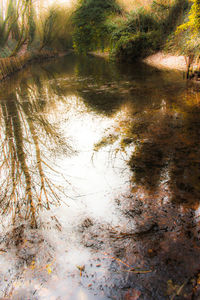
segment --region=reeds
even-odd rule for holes
[[[15,72],[20,70],[33,60],[46,59],[48,58],[57,56],[59,54],[55,51],[43,50],[42,51],[33,53],[32,54],[28,52],[22,55],[17,57],[13,57],[1,58],[0,61],[0,80],[2,80]]]

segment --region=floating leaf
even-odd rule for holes
[[[86,271],[85,270],[85,265],[79,266],[80,265],[75,266],[80,270],[80,278],[82,276],[82,272]]]
[[[85,265],[81,266],[77,265],[77,267],[82,273],[85,269]]]
[[[130,289],[125,295],[125,300],[135,300],[139,299],[139,298],[141,294],[142,293],[138,290],[134,289]]]
[[[31,263],[30,268],[33,270],[36,268],[34,259]]]

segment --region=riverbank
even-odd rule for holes
[[[5,58],[0,58],[0,81],[1,81],[8,77],[17,71],[21,70],[23,68],[28,64],[34,62],[32,61],[40,60],[68,55],[74,51],[72,50],[62,52],[58,52],[52,51],[44,50],[38,53],[31,54],[27,52],[17,57]],[[178,56],[170,54],[165,53],[160,51],[143,59],[143,62],[155,67],[162,69],[186,71],[187,69],[186,61],[184,56]],[[105,59],[109,59],[109,53],[107,52],[96,51],[88,53],[91,55],[101,57]]]
[[[73,51],[72,50],[61,52],[46,50],[42,50],[42,51],[33,53],[27,52],[21,53],[21,55],[16,57],[12,57],[0,58],[0,81],[1,81],[7,78],[16,72],[21,70],[22,69],[28,64],[32,63],[34,61],[42,60],[57,57],[64,56],[69,54]]]
[[[184,71],[188,70],[187,69],[186,60],[184,56],[178,56],[167,53],[169,54],[167,54],[161,51],[158,52],[145,58],[143,61],[148,64],[152,66],[160,68],[173,69]]]
[[[28,64],[34,62],[32,61],[50,58],[58,56],[58,53],[53,51],[43,50],[43,51],[36,53],[31,53],[27,52],[19,56],[15,57],[11,57],[1,58],[0,61],[0,81],[5,79],[10,76],[14,73],[22,69],[23,68]]]
[[[176,70],[185,71],[187,70],[187,66],[185,57],[183,56],[179,56],[173,55],[169,53],[165,53],[161,51],[158,52],[152,55],[148,56],[142,60],[143,62],[155,67],[163,69],[164,68],[165,69]],[[90,52],[89,54],[93,56],[101,57],[105,59],[109,59],[109,52],[106,52],[96,51],[94,52]]]

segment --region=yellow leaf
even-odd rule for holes
[[[36,266],[35,265],[35,261],[33,260],[30,266],[31,269],[34,270]]]
[[[51,274],[52,271],[50,267],[48,265],[47,270],[48,274]]]

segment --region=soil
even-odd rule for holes
[[[155,54],[151,55],[144,59],[144,62],[152,66],[162,68],[171,69],[175,69],[179,70],[186,71],[186,64],[185,57],[183,56],[179,56],[168,54],[166,54],[160,51]]]

